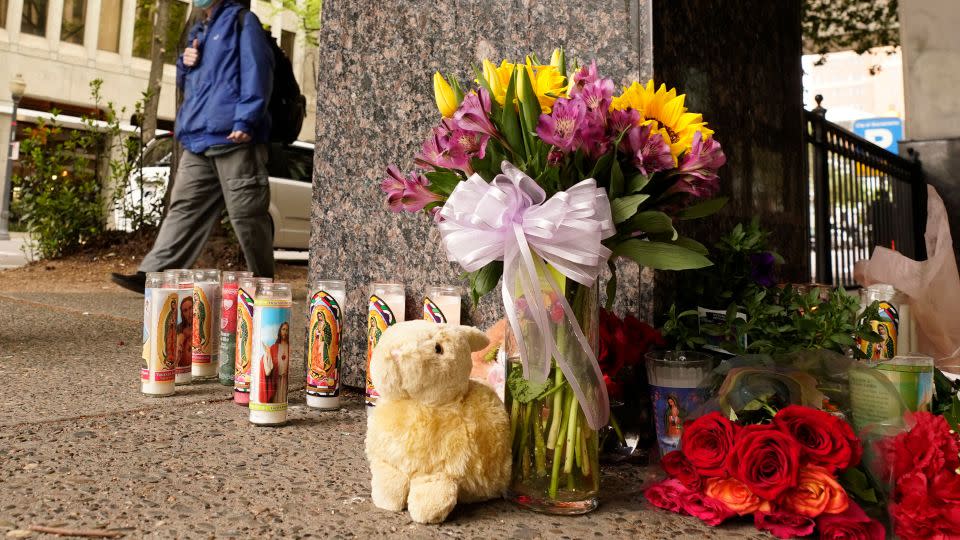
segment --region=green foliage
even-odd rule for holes
[[[960,389],[960,381],[952,381],[945,376],[940,370],[936,369],[934,376],[934,382],[935,390],[933,404],[933,413],[944,416],[951,428],[956,431],[960,430],[960,401],[957,394]]]
[[[137,0],[136,15],[134,21],[134,35],[132,53],[135,57],[149,59],[151,55],[154,26],[157,11],[159,4],[158,0]],[[179,55],[178,44],[181,32],[188,16],[189,4],[174,0],[165,0],[169,6],[169,24],[166,29],[162,30],[163,38],[163,46],[162,59],[165,64],[175,64]]]
[[[898,0],[803,0],[802,28],[805,45],[805,52],[820,54],[819,65],[827,61],[823,55],[831,51],[854,50],[860,55],[874,48],[885,47],[887,54],[893,54],[899,44]],[[879,67],[875,65],[870,68],[871,74],[875,74]]]
[[[318,46],[317,34],[321,27],[322,4],[324,0],[305,0],[301,3],[296,0],[281,0],[281,5],[279,10],[287,11],[293,13],[297,18],[299,29],[303,31],[307,44],[313,47]]]
[[[125,137],[120,127],[120,116],[125,110],[117,111],[111,102],[102,107],[101,80],[97,79],[90,82],[91,94],[97,111],[103,109],[103,120],[84,116],[85,129],[73,130],[65,129],[56,122],[57,110],[53,111],[54,119],[49,122],[41,120],[36,127],[26,129],[26,137],[21,143],[20,173],[12,180],[20,194],[16,204],[25,230],[30,233],[31,250],[42,258],[52,258],[74,251],[104,231],[106,224],[104,217],[106,208],[110,208],[123,195],[127,178],[134,164],[127,157],[138,149],[138,142]],[[103,188],[105,186],[118,185],[117,190]]]

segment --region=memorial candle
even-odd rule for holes
[[[254,298],[258,284],[272,282],[272,278],[250,278],[238,279],[236,344],[234,382],[234,399],[235,403],[246,406],[249,402],[251,363],[253,356],[253,315],[255,310]]]
[[[290,336],[290,322],[292,303],[291,290],[287,283],[262,283],[257,286],[253,324],[254,353],[251,364],[251,380],[249,402],[249,419],[251,423],[262,425],[279,425],[285,423],[287,419],[289,376],[289,369],[291,357]]]
[[[193,299],[192,362],[192,378],[197,379],[211,379],[217,376],[219,345],[219,300],[220,274],[219,270],[209,269],[193,271]]]
[[[423,319],[430,321],[460,325],[461,298],[460,287],[453,285],[438,285],[427,287],[423,303]]]
[[[144,296],[143,347],[143,364],[141,368],[141,392],[146,395],[158,397],[171,395],[175,392],[176,340],[178,293],[177,289],[164,287],[163,273],[151,272],[146,275]]]
[[[223,271],[221,279],[221,290],[220,297],[221,313],[219,322],[220,330],[218,373],[220,383],[226,386],[234,386],[235,374],[236,336],[237,310],[238,278],[252,277],[252,272],[246,271],[239,272],[231,271]]]
[[[346,299],[346,285],[344,281],[336,280],[318,280],[310,284],[308,295],[308,306],[306,358],[306,401],[308,406],[323,409],[336,409],[340,407],[340,378],[341,360],[340,355],[343,315]]]
[[[370,363],[373,351],[383,331],[394,324],[405,320],[405,298],[404,285],[399,283],[373,283],[370,288],[367,321],[367,347],[366,370],[366,403],[368,407],[375,406],[378,396],[370,375]]]
[[[176,353],[175,381],[177,385],[192,383],[192,372],[191,368],[192,360],[193,300],[193,280],[191,271],[184,269],[177,269],[164,271],[164,287],[177,289],[178,293]]]

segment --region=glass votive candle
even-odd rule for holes
[[[447,323],[456,325],[460,325],[461,299],[461,292],[460,287],[453,285],[435,285],[426,287],[425,295],[423,302],[423,319],[439,323]]]
[[[405,291],[403,283],[388,283],[376,282],[371,284],[367,320],[366,396],[366,405],[370,407],[375,406],[378,396],[370,375],[370,363],[373,351],[376,346],[383,331],[394,324],[405,320]]]
[[[317,280],[310,283],[308,294],[307,342],[306,351],[306,402],[309,407],[324,409],[336,409],[340,407],[341,336],[342,336],[344,309],[346,305],[346,282],[339,280]]]
[[[645,354],[657,440],[661,456],[678,449],[685,421],[695,418],[705,398],[699,386],[713,369],[713,357],[706,353],[690,351],[653,351]]]

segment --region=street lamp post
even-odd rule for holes
[[[13,161],[17,127],[17,111],[19,103],[25,92],[26,84],[21,74],[16,74],[9,84],[13,104],[10,127],[10,133],[5,175],[0,180],[0,240],[9,240],[9,218],[11,202]]]

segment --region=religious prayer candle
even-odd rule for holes
[[[234,400],[236,404],[247,405],[249,401],[251,366],[253,355],[253,315],[255,310],[254,298],[258,284],[273,282],[271,278],[249,278],[238,279],[236,344],[234,380]]]
[[[146,395],[158,397],[172,395],[175,391],[176,343],[177,312],[178,298],[177,289],[164,287],[163,272],[151,272],[146,275],[144,298],[143,342],[141,376],[141,392]]]
[[[251,423],[261,425],[279,425],[285,423],[287,419],[289,370],[291,358],[290,335],[290,322],[292,303],[291,290],[287,283],[262,283],[257,286],[253,322],[253,347],[254,353],[251,365],[251,380],[249,400],[249,418]]]
[[[238,279],[244,277],[252,277],[252,272],[246,271],[239,272],[231,271],[223,271],[221,281],[220,303],[221,307],[219,326],[220,330],[218,372],[220,383],[226,386],[233,386],[235,374],[236,336]]]
[[[177,269],[164,271],[164,287],[177,289],[178,294],[176,351],[175,384],[190,384],[192,380],[192,344],[193,322],[193,279],[191,270]]]
[[[705,397],[699,386],[709,374],[713,367],[713,358],[709,354],[689,351],[651,351],[645,355],[652,404],[654,409],[655,431],[662,456],[678,448],[685,422],[696,418],[695,412],[703,402]]]
[[[405,320],[405,298],[404,285],[399,283],[372,283],[370,291],[367,320],[367,333],[366,386],[366,404],[370,407],[375,406],[378,396],[370,375],[370,364],[373,351],[383,331],[394,324]]]
[[[307,367],[306,384],[306,401],[308,406],[321,409],[336,409],[340,407],[340,370],[341,366],[340,351],[342,332],[343,310],[346,304],[346,285],[344,281],[336,280],[317,280],[310,285],[308,296],[308,314],[306,360]]]
[[[460,323],[461,295],[459,287],[454,285],[440,285],[427,287],[425,296],[423,302],[423,319],[429,321],[459,325]]]
[[[219,300],[220,274],[219,270],[207,269],[193,271],[193,294],[194,300],[192,342],[192,378],[197,379],[211,379],[217,376],[219,345]]]

